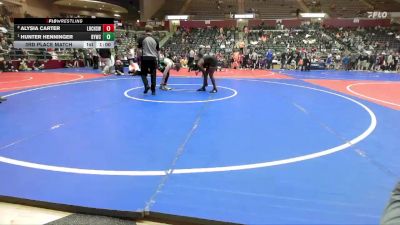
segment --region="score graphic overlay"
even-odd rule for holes
[[[115,32],[114,18],[15,18],[14,23],[14,47],[17,48],[114,48]]]

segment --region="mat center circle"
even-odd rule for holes
[[[218,93],[201,92],[197,91],[199,84],[169,84],[173,89],[169,91],[165,91],[157,89],[157,94],[154,96],[151,95],[149,90],[149,94],[143,94],[143,87],[136,87],[129,89],[124,92],[125,97],[138,101],[159,103],[174,104],[187,104],[198,103],[213,102],[225,100],[235,97],[238,93],[237,90],[227,87],[221,86],[217,86],[218,90]],[[211,90],[211,88],[208,89]]]

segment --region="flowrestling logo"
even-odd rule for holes
[[[65,18],[67,19],[47,19],[47,23],[54,24],[69,24],[67,23],[81,24],[83,23],[83,19],[69,18]]]
[[[384,11],[385,12],[376,11],[372,11],[374,12],[367,12],[368,18],[373,19],[384,19],[388,17],[388,13]]]

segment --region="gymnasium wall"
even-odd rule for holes
[[[52,10],[53,8],[53,1],[51,0],[29,0],[22,4],[22,13],[24,13],[26,11],[31,15],[35,17],[51,17],[53,14]]]
[[[114,17],[112,12],[102,12],[97,10],[73,8],[72,7],[57,5],[53,4],[53,0],[26,0],[21,3],[17,4],[21,7],[20,12],[21,10],[21,15],[15,15],[18,17],[23,16],[25,11],[31,15],[35,17],[51,17],[58,16],[62,13],[69,14],[76,14],[88,16],[105,17]]]
[[[198,28],[215,27],[213,26],[228,28],[235,27],[236,25],[236,20],[213,20],[209,21],[209,23],[206,21],[180,21],[180,26],[184,28]]]
[[[61,14],[61,13],[72,14],[77,14],[87,16],[106,17],[114,17],[113,14],[113,13],[106,12],[102,12],[95,10],[86,9],[72,8],[64,6],[54,5],[52,8],[52,14],[53,16],[57,16]]]
[[[142,0],[140,1],[141,19],[142,21],[146,21],[150,19],[164,4],[167,1],[165,0]]]
[[[391,23],[390,19],[359,19],[359,21],[352,19],[327,19],[322,23],[326,26],[335,27],[371,27],[378,26],[378,25],[382,27],[390,27]]]
[[[327,19],[322,22],[325,26],[332,27],[372,27],[376,26],[387,27],[391,26],[391,19],[359,19],[357,22],[352,19]],[[231,28],[232,26],[236,26],[236,20],[213,20],[209,21],[199,20],[190,20],[186,21],[180,21],[180,26],[184,28],[203,28],[216,26],[218,27]],[[279,20],[286,28],[297,27],[301,26],[301,24],[308,20],[302,19],[283,19]],[[248,26],[252,28],[257,26],[263,23],[268,26],[273,27],[276,25],[278,20],[270,20],[272,19],[264,20],[260,20],[254,19],[256,20],[249,20]]]

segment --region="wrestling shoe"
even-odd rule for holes
[[[148,86],[146,87],[145,88],[143,93],[146,94],[147,94],[150,89],[150,87]]]
[[[160,85],[160,89],[165,91],[169,91],[173,89],[169,87],[166,85]]]

